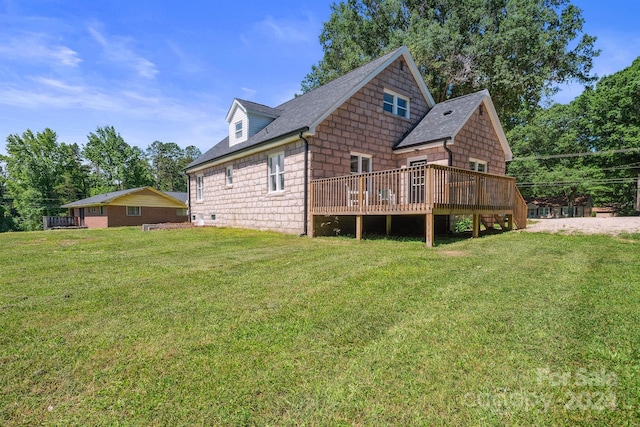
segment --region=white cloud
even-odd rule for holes
[[[243,98],[249,100],[255,96],[257,92],[257,90],[249,88],[243,87],[241,89],[243,93]]]
[[[56,45],[51,41],[50,37],[42,34],[32,33],[26,33],[19,37],[13,37],[0,45],[0,54],[6,58],[10,59],[27,60],[47,63],[52,66],[77,67],[82,61],[77,52],[66,46],[60,45]]]
[[[123,66],[131,68],[140,76],[149,79],[153,79],[159,72],[154,63],[143,57],[135,53],[133,49],[128,46],[132,43],[130,39],[122,37],[118,37],[108,38],[103,34],[94,26],[89,26],[87,29],[93,38],[104,48],[104,52],[107,59],[112,62]]]
[[[310,22],[301,21],[301,22],[282,20],[277,20],[271,16],[267,16],[261,21],[256,24],[256,28],[258,32],[263,33],[281,42],[284,42],[290,44],[314,42],[317,32],[315,26]]]

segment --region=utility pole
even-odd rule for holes
[[[636,201],[634,207],[634,208],[636,211],[640,211],[640,172],[638,175],[637,186],[637,190]]]

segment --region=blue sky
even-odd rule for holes
[[[227,131],[225,116],[234,96],[273,106],[291,98],[300,89],[300,81],[323,56],[318,39],[323,23],[329,18],[331,0],[301,0],[232,2],[155,0],[0,0],[0,153],[4,153],[4,139],[10,134],[21,133],[28,129],[39,132],[48,126],[57,132],[59,141],[84,144],[88,133],[100,126],[113,125],[129,144],[145,148],[155,140],[199,147],[203,152],[219,141]],[[626,67],[640,54],[640,4],[633,0],[574,0],[586,18],[585,31],[598,37],[597,46],[603,52],[595,61],[594,72],[599,76],[609,75]],[[582,92],[582,86],[570,85],[555,99],[566,103]]]

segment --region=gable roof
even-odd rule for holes
[[[506,160],[511,160],[512,153],[487,89],[445,101],[435,105],[412,131],[393,148],[398,149],[406,148],[433,142],[453,139],[467,122],[478,106],[483,103],[488,113],[504,152]]]
[[[146,187],[140,187],[101,194],[62,205],[61,208],[89,207],[90,206],[99,206],[111,204],[116,200],[144,190],[148,190],[155,193],[160,196],[175,203],[178,202],[186,205],[187,197],[182,198],[174,197],[177,195],[184,195],[180,197],[187,196],[187,193],[165,193],[148,186]]]
[[[284,103],[273,109],[279,112],[279,116],[263,129],[245,141],[234,145],[230,147],[228,136],[186,167],[185,170],[193,169],[197,167],[225,157],[232,154],[241,152],[305,132],[313,133],[320,123],[348,99],[396,60],[402,56],[413,76],[429,106],[433,106],[435,103],[420,74],[418,69],[407,48],[403,46],[313,90]]]
[[[261,104],[250,101],[235,98],[228,112],[226,117],[226,121],[229,122],[233,116],[233,114],[238,107],[242,108],[245,112],[252,113],[257,113],[257,114],[269,117],[276,118],[281,114],[280,110]]]

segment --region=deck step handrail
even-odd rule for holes
[[[311,185],[311,213],[315,215],[344,215],[401,214],[436,212],[454,212],[472,211],[476,213],[500,211],[513,212],[518,192],[515,183],[515,178],[438,165],[421,165],[411,167],[312,180]]]

